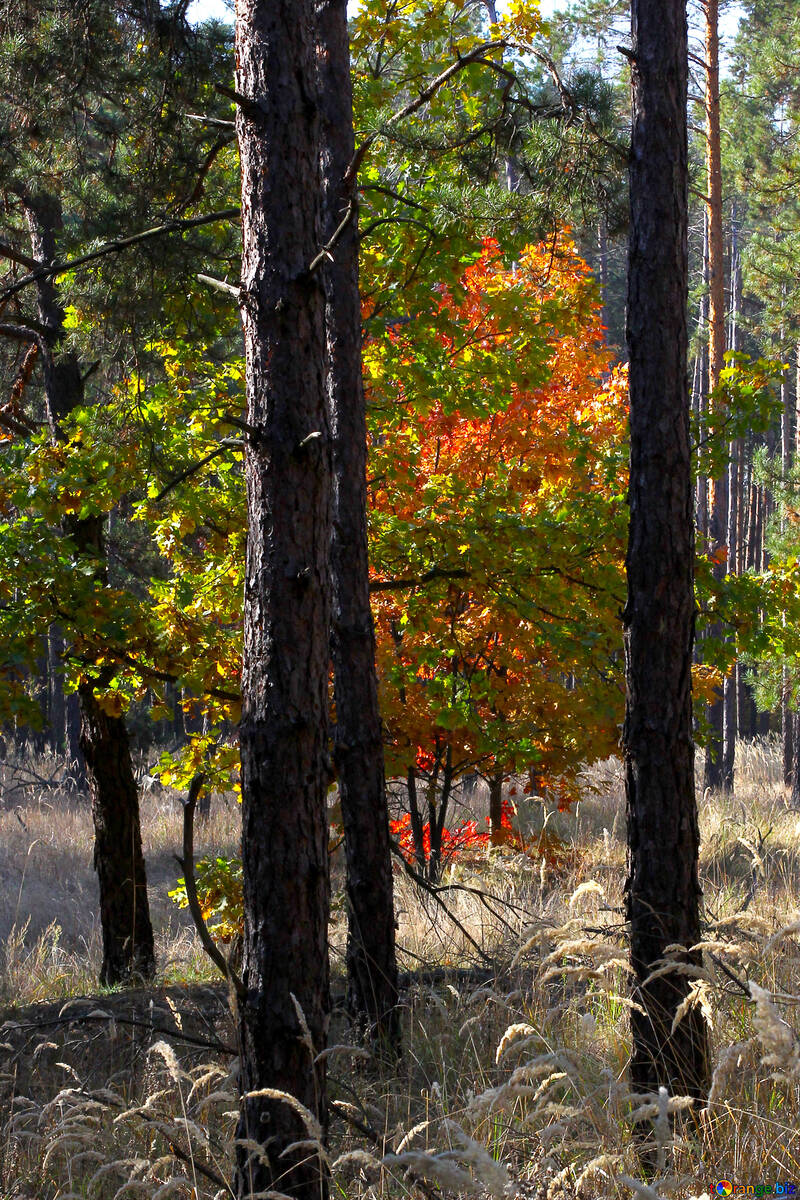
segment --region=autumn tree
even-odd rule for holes
[[[372,436],[370,457],[374,599],[389,771],[408,780],[409,816],[418,863],[435,878],[442,865],[456,782],[472,770],[493,778],[530,768],[565,807],[576,794],[581,763],[613,753],[618,737],[622,690],[618,614],[623,595],[624,377],[610,371],[593,280],[568,237],[518,251],[515,269],[506,266],[498,244],[487,239],[478,258],[452,287],[440,288],[414,320],[364,347]]]
[[[239,1198],[271,1190],[316,1200],[327,1193],[321,1146],[309,1148],[308,1136],[322,1136],[326,1109],[324,1060],[316,1058],[325,1045],[329,1010],[327,938],[328,906],[326,795],[331,774],[328,750],[329,575],[331,434],[325,400],[325,302],[318,233],[321,227],[319,188],[320,121],[317,101],[315,15],[312,0],[248,0],[238,6],[236,30],[237,127],[242,175],[242,308],[245,340],[248,433],[245,466],[248,518],[240,740],[242,776],[242,843],[244,906],[243,992],[239,1004],[243,1094],[238,1130],[236,1191]],[[298,1101],[315,1119],[313,1131],[298,1113]],[[253,1141],[263,1143],[263,1153],[252,1154]]]
[[[632,1081],[639,1090],[707,1094],[709,1042],[700,1008],[690,1006],[676,1025],[675,1017],[690,988],[691,965],[699,960],[690,948],[699,941],[698,825],[694,788],[691,670],[694,625],[692,480],[687,377],[687,33],[685,0],[634,0],[632,15],[632,78],[633,120],[630,171],[631,226],[629,255],[628,344],[629,353],[631,454],[629,499],[628,598],[624,614],[627,692],[624,740],[629,851],[627,905],[638,1006],[631,1014],[633,1036]],[[663,964],[668,947],[680,946],[675,969],[650,977]]]

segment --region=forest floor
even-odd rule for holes
[[[706,794],[700,805],[707,969],[694,994],[711,1023],[715,1072],[708,1106],[667,1121],[666,1101],[632,1096],[624,1082],[629,1045],[622,897],[624,881],[624,796],[619,763],[604,763],[587,772],[585,800],[569,814],[516,794],[532,847],[530,856],[497,849],[450,865],[442,898],[456,921],[401,873],[396,878],[404,1005],[404,1054],[397,1064],[365,1059],[352,1051],[342,1013],[335,1017],[329,1066],[333,1114],[329,1143],[336,1191],[342,1196],[373,1198],[414,1192],[409,1170],[452,1194],[538,1197],[699,1196],[710,1193],[718,1179],[756,1187],[800,1182],[800,1042],[796,1036],[800,947],[800,814],[789,809],[773,742],[739,747],[735,795]],[[225,994],[202,957],[185,914],[165,896],[176,878],[181,816],[178,799],[165,792],[144,795],[143,833],[161,974],[153,988],[98,993],[99,941],[88,810],[51,790],[11,789],[5,777],[6,806],[0,810],[0,878],[6,903],[0,921],[3,942],[0,1002],[8,1020],[0,1039],[0,1200],[190,1196],[227,1196],[236,1096],[235,1030]],[[238,807],[220,798],[198,837],[198,853],[234,853],[238,839]],[[340,988],[344,924],[339,863],[334,863],[334,910],[331,933],[334,991]],[[655,1174],[644,1184],[636,1153],[643,1133],[654,1139]],[[772,994],[752,1003],[733,979],[754,982]],[[481,787],[463,802],[482,819],[487,798]]]

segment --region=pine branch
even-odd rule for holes
[[[72,259],[41,265],[0,293],[0,303],[3,303],[28,286],[45,279],[53,279],[67,272],[84,268],[92,263],[109,255],[118,253],[156,238],[174,233],[178,233],[209,224],[230,220],[240,215],[240,209],[236,207],[218,211],[194,218],[173,219],[161,225],[123,238],[115,239],[92,251]]]

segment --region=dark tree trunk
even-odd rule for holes
[[[305,1144],[285,1154],[289,1145],[309,1138],[305,1124],[290,1103],[262,1092],[276,1090],[294,1096],[326,1127],[325,1063],[315,1058],[325,1046],[330,1007],[327,938],[329,902],[326,795],[331,775],[328,748],[330,445],[324,386],[325,339],[322,271],[309,269],[319,250],[319,140],[314,0],[239,0],[236,27],[237,128],[242,174],[242,308],[246,356],[248,441],[245,468],[249,520],[244,603],[243,712],[240,726],[244,911],[243,995],[239,1005],[242,1101],[237,1137],[264,1144],[262,1159],[238,1147],[235,1188],[238,1198],[273,1189],[306,1200],[325,1200],[329,1187],[321,1158]]]
[[[48,677],[49,685],[48,720],[50,735],[50,745],[54,755],[63,755],[65,748],[65,726],[66,722],[65,699],[63,684],[63,666],[62,659],[64,647],[63,638],[60,631],[56,625],[50,625],[48,632]]]
[[[346,957],[348,1010],[356,1026],[390,1048],[399,1037],[395,920],[382,735],[375,662],[375,638],[370,605],[366,507],[366,422],[362,372],[360,303],[358,281],[358,235],[356,178],[347,176],[355,150],[346,0],[318,0],[317,11],[323,222],[323,239],[333,256],[325,263],[326,386],[333,446],[333,502],[331,556],[331,637],[336,715],[334,750],[341,802],[347,870],[348,936]]]
[[[502,814],[502,794],[503,774],[498,774],[491,777],[489,781],[489,795],[490,839],[492,845],[501,844],[503,837]]]
[[[643,983],[670,943],[691,946],[699,940],[698,824],[694,788],[691,689],[691,669],[694,623],[693,564],[694,551],[687,359],[687,33],[685,0],[634,0],[632,14],[633,49],[632,84],[633,116],[630,173],[631,218],[627,331],[630,366],[630,534],[627,558],[628,598],[624,616],[627,694],[624,738],[628,832],[627,908],[638,1001],[645,1011],[631,1013],[633,1040],[631,1079],[637,1091],[652,1091],[663,1085],[674,1093],[707,1094],[709,1053],[706,1031],[698,1008],[691,1009],[672,1033],[673,1018],[690,985],[686,976],[671,973]]]
[[[419,808],[416,772],[414,768],[410,768],[407,773],[408,805],[416,860],[418,868],[422,871],[426,865],[426,857],[424,839],[424,825]]]
[[[792,725],[791,742],[792,750],[789,782],[791,787],[791,806],[800,811],[800,714],[794,712],[789,715]]]
[[[94,865],[98,875],[100,895],[100,913],[103,936],[103,959],[100,982],[105,985],[152,978],[155,968],[154,942],[148,906],[146,877],[139,822],[138,798],[131,760],[126,726],[122,718],[107,715],[98,703],[90,682],[79,687],[81,714],[81,744],[87,768],[95,834]]]
[[[42,653],[38,659],[35,677],[34,692],[37,698],[40,717],[40,727],[31,730],[31,742],[34,753],[38,755],[44,755],[50,741],[49,714],[49,695],[50,689],[49,656],[47,637],[42,637]]]
[[[705,94],[706,126],[706,165],[709,301],[709,392],[717,387],[724,362],[725,336],[724,249],[723,244],[719,69],[718,0],[705,0],[706,89]],[[725,702],[724,689],[708,708],[707,718],[710,729],[704,769],[704,787],[725,788],[724,732]],[[728,473],[724,472],[721,478],[712,483],[708,534],[710,548],[719,554],[727,544],[727,521],[730,494]],[[722,559],[714,565],[714,575],[721,580],[726,573],[726,561]],[[709,403],[710,420],[714,423],[718,416],[718,401],[711,399]],[[711,636],[722,637],[722,627],[716,624],[710,632]]]
[[[89,788],[80,741],[81,718],[80,701],[77,693],[70,693],[66,698],[65,723],[65,747],[66,763],[65,780],[69,790],[84,795],[88,793]]]
[[[433,882],[438,881],[442,868],[442,848],[452,790],[453,773],[452,760],[452,748],[448,745],[445,754],[442,772],[441,792],[437,807],[438,768],[429,786],[428,801],[429,812],[430,852],[428,867],[429,879]]]
[[[114,984],[134,978],[151,978],[155,968],[153,934],[150,920],[140,826],[139,803],[124,718],[107,716],[97,703],[91,681],[77,689],[80,718],[79,742],[91,797],[95,837],[95,864],[98,874],[103,947],[102,984]],[[79,360],[72,351],[62,351],[65,313],[52,278],[44,278],[37,283],[38,315],[44,330],[42,356],[47,417],[53,440],[62,438],[61,422],[84,401],[84,389]],[[34,259],[47,264],[56,259],[55,234],[61,223],[60,203],[50,196],[24,197]],[[106,568],[101,518],[69,518],[64,521],[64,530],[73,539],[79,553],[93,560],[96,583],[104,585]]]

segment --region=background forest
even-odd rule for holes
[[[688,526],[685,692],[687,725],[681,830],[700,834],[680,862],[660,843],[660,870],[684,925],[646,954],[648,892],[637,892],[636,719],[630,648],[637,503],[636,360],[636,287],[628,274],[648,0],[638,0],[640,40],[631,40],[628,4],[581,0],[544,18],[533,0],[363,0],[347,19],[341,2],[271,6],[239,0],[235,79],[233,21],[199,20],[195,5],[134,0],[4,0],[0,15],[0,844],[3,1033],[0,1198],[396,1195],[574,1197],[784,1194],[800,1182],[800,1045],[796,1017],[800,919],[800,83],[800,7],[792,0],[744,0],[720,55],[718,0],[690,6],[688,64],[688,295],[674,315],[687,349],[693,538]],[[671,561],[673,541],[653,533],[649,554]],[[650,698],[666,712],[681,705],[667,690]]]

